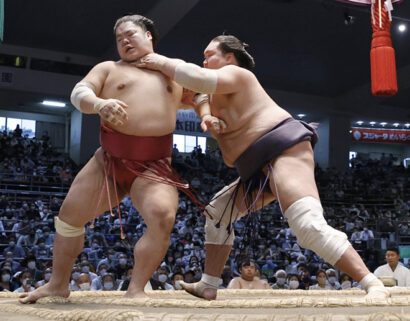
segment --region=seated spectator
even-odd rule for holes
[[[15,290],[14,283],[13,283],[11,278],[12,274],[11,270],[9,268],[5,268],[3,267],[0,271],[0,277],[1,275],[0,284],[0,293],[1,291],[6,292],[12,292]]]
[[[91,281],[90,277],[88,273],[81,273],[77,280],[75,282],[80,291],[89,291],[91,288]]]
[[[182,273],[174,273],[171,278],[171,284],[175,290],[183,290],[182,286],[180,285],[179,281],[183,281],[184,279],[184,277]]]
[[[124,253],[122,253],[118,255],[118,262],[117,266],[113,269],[115,271],[115,275],[117,279],[121,279],[121,277],[127,273],[127,272],[132,266],[133,265],[128,262],[128,258],[126,254]]]
[[[102,276],[102,291],[112,291],[116,289],[117,287],[117,285],[115,279],[113,275],[109,273],[108,273]]]
[[[22,265],[27,267],[27,269],[30,273],[35,282],[36,282],[40,281],[43,277],[43,272],[39,269],[38,264],[34,255],[28,255],[22,263]]]
[[[352,288],[352,280],[350,276],[344,273],[342,273],[339,279],[339,282],[341,286],[341,289],[345,290],[348,289]]]
[[[287,275],[285,271],[286,270],[280,269],[276,271],[275,276],[276,282],[272,285],[272,289],[289,289],[289,285],[286,283],[286,279]]]
[[[3,254],[5,256],[7,252],[11,252],[14,258],[23,258],[27,255],[26,254],[22,246],[17,244],[16,243],[16,237],[13,235],[12,234],[9,238],[9,246],[4,249]]]
[[[300,284],[300,280],[298,275],[294,274],[290,275],[288,275],[288,282],[289,288],[290,290],[294,290],[299,289],[301,285]]]
[[[318,270],[316,274],[316,280],[317,284],[309,286],[309,290],[330,290],[333,288],[328,284],[327,279],[327,275],[325,271],[323,270]]]
[[[395,277],[397,285],[401,287],[405,287],[410,286],[410,270],[401,264],[399,263],[400,257],[400,253],[398,249],[399,248],[391,247],[386,250],[386,257],[387,264],[378,267],[373,273],[378,277]]]
[[[160,285],[158,288],[160,290],[174,290],[174,287],[170,284],[168,282],[168,272],[166,268],[161,266],[157,271],[157,280],[159,281]]]
[[[184,282],[189,283],[194,283],[195,281],[194,276],[195,278],[195,273],[191,270],[189,270],[184,273]]]
[[[249,259],[245,259],[238,264],[238,269],[241,276],[236,278],[232,279],[227,288],[230,289],[271,289],[268,283],[260,280],[260,279],[255,280],[256,271],[256,267],[254,262]]]
[[[34,251],[36,258],[41,259],[46,259],[51,257],[51,253],[50,249],[51,248],[46,246],[45,239],[42,237],[41,236],[38,240],[38,246],[35,247]]]
[[[339,282],[338,283],[337,272],[333,269],[331,268],[326,270],[326,273],[329,285],[331,286],[333,290],[340,290],[341,288],[341,286]]]
[[[49,267],[45,269],[43,273],[43,279],[37,282],[36,281],[35,288],[37,288],[44,285],[44,284],[48,283],[51,277],[52,272],[52,268],[50,267]]]
[[[18,279],[21,286],[14,290],[13,292],[19,293],[30,292],[34,291],[35,290],[34,286],[35,282],[32,278],[32,277],[31,273],[27,270],[25,270],[19,273]]]
[[[14,261],[13,252],[10,251],[6,253],[4,260],[0,266],[5,268],[8,267],[11,269],[12,274],[16,273],[19,270],[21,270],[21,266],[20,263],[15,260]]]

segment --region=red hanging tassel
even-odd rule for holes
[[[384,4],[385,0],[376,0],[376,3],[372,5],[372,24],[373,32],[370,56],[371,60],[371,74],[372,94],[376,96],[392,96],[396,94],[398,90],[395,57],[395,52],[392,44],[390,31],[391,23],[388,12],[387,12]]]

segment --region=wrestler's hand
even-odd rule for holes
[[[134,65],[140,68],[146,68],[148,69],[161,71],[163,67],[169,58],[166,57],[155,53],[151,53],[142,57],[135,62]]]
[[[195,99],[196,93],[188,89],[184,88],[183,87],[183,91],[181,101],[183,104],[188,105],[194,107],[196,107],[196,103],[194,97]]]
[[[202,119],[201,123],[201,127],[204,132],[206,132],[209,130],[212,136],[215,136],[219,134],[222,134],[227,127],[226,123],[221,119],[218,118],[211,115],[205,115]]]
[[[116,99],[99,99],[94,105],[94,110],[100,115],[102,119],[114,125],[118,125],[120,126],[124,124],[124,121],[128,120],[127,113],[125,109],[128,108],[128,105],[120,100]]]

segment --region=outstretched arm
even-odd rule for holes
[[[175,81],[182,86],[196,92],[208,94],[224,94],[233,93],[241,90],[246,84],[246,80],[250,77],[254,77],[251,72],[243,68],[233,65],[228,65],[216,70],[212,69],[203,68],[191,63],[187,63],[177,59],[172,59],[155,53],[149,54],[141,58],[135,65],[139,67],[160,71]]]

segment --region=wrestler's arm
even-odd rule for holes
[[[109,72],[113,65],[114,62],[108,61],[97,64],[90,71],[77,85],[81,83],[86,83],[91,85],[93,89],[95,95],[89,94],[84,96],[81,100],[79,106],[81,112],[88,114],[94,114],[98,113],[94,108],[94,104],[99,100],[98,96],[100,95],[101,91]]]
[[[101,93],[103,87],[109,73],[115,67],[115,63],[111,61],[107,61],[96,65],[86,76],[83,80],[76,84],[71,94],[71,101],[74,106],[83,113],[92,114],[99,114],[103,120],[115,125],[122,125],[128,118],[125,109],[129,106],[120,100],[116,99],[103,99],[98,97]]]
[[[196,92],[210,94],[225,94],[234,93],[240,91],[248,85],[250,80],[256,77],[249,70],[233,65],[228,65],[216,70],[204,68],[202,68],[194,64],[184,62],[178,59],[173,59],[157,54],[148,54],[140,59],[136,66],[160,71],[184,87]]]
[[[194,109],[201,121],[201,127],[204,132],[210,131],[211,134],[214,138],[217,134],[222,134],[227,126],[223,120],[216,117],[212,116],[209,102],[209,96],[206,94],[199,94],[185,88],[183,90],[180,109]]]

